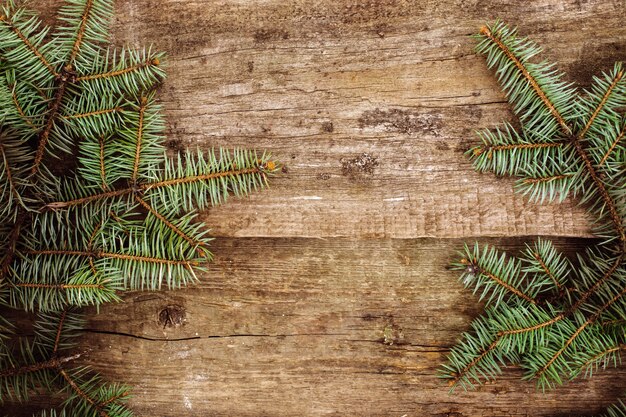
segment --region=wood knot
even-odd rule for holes
[[[162,328],[171,327],[178,327],[184,324],[186,320],[186,316],[185,307],[178,305],[168,305],[159,311],[158,316],[158,323],[164,327]]]

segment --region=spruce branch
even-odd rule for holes
[[[534,379],[540,389],[548,389],[580,375],[591,376],[601,368],[620,363],[625,340],[626,304],[626,239],[625,156],[623,140],[625,128],[623,108],[626,103],[626,75],[621,63],[616,63],[612,70],[595,78],[589,91],[577,92],[550,63],[533,64],[532,59],[541,49],[498,20],[492,25],[483,27],[478,36],[477,52],[486,55],[488,67],[493,68],[521,124],[519,132],[507,123],[503,127],[478,132],[482,144],[469,150],[468,155],[477,171],[518,176],[517,190],[539,202],[577,196],[595,219],[594,232],[601,240],[597,246],[588,248],[570,261],[548,241],[540,238],[517,256],[507,256],[491,248],[469,250],[467,246],[454,267],[462,272],[460,280],[487,302],[487,311],[475,320],[471,330],[451,352],[440,374],[454,387],[470,388],[500,374],[503,367],[513,363],[525,369],[525,379]],[[622,415],[623,405],[609,410],[609,416]]]
[[[610,407],[605,414],[604,414],[599,417],[626,417],[626,404],[625,404],[620,400],[618,403]]]
[[[74,308],[121,300],[121,291],[130,290],[176,288],[195,282],[212,257],[207,227],[197,219],[197,212],[225,202],[231,196],[243,197],[268,186],[269,179],[280,167],[269,154],[248,150],[197,150],[169,156],[164,145],[166,125],[156,93],[165,76],[163,54],[149,48],[137,50],[109,46],[109,23],[112,16],[112,0],[68,0],[59,12],[59,27],[53,31],[42,25],[35,12],[7,0],[0,14],[0,282],[0,305],[37,314],[32,339],[17,339],[10,325],[0,317],[0,404],[10,400],[26,401],[31,393],[44,390],[65,392],[65,400],[59,409],[46,410],[40,415],[130,417],[132,413],[125,404],[131,389],[123,385],[105,383],[87,367],[77,365],[87,352],[76,352],[77,340],[85,325]]]

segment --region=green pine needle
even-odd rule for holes
[[[0,250],[0,305],[37,313],[32,340],[15,338],[12,326],[0,318],[0,401],[27,401],[30,394],[42,389],[65,392],[66,399],[61,409],[41,411],[43,416],[95,416],[124,417],[133,415],[125,404],[131,388],[104,382],[88,368],[75,365],[86,352],[76,352],[77,338],[84,327],[83,319],[74,312],[74,308],[117,301],[124,290],[152,290],[181,287],[198,281],[198,274],[212,258],[206,226],[197,220],[196,212],[224,203],[231,195],[242,197],[268,186],[268,179],[280,168],[269,154],[246,150],[189,151],[170,157],[164,145],[166,124],[155,92],[165,76],[163,54],[147,49],[114,48],[108,45],[112,0],[68,0],[59,13],[59,27],[53,31],[41,24],[37,14],[9,0],[0,11]]]
[[[534,379],[539,389],[548,389],[580,375],[591,376],[601,369],[619,364],[626,341],[626,268],[624,264],[626,244],[626,157],[626,125],[623,109],[626,104],[626,74],[621,63],[616,63],[612,70],[595,78],[589,91],[578,92],[547,62],[532,62],[541,48],[500,21],[479,30],[477,51],[486,56],[488,68],[493,68],[520,123],[519,131],[507,123],[502,127],[477,133],[483,143],[467,151],[477,171],[521,177],[517,184],[518,190],[537,202],[561,200],[568,196],[577,196],[595,220],[594,231],[600,243],[579,253],[572,261],[562,254],[547,240],[539,239],[517,256],[508,256],[492,248],[466,247],[454,268],[461,271],[461,282],[487,303],[487,311],[473,322],[472,329],[451,352],[440,374],[453,387],[472,388],[499,375],[504,366],[512,365],[524,368],[526,379]],[[623,404],[609,410],[607,415],[612,417],[625,414]]]

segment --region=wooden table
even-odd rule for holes
[[[215,260],[196,287],[178,291],[127,294],[121,304],[104,306],[92,317],[82,345],[91,349],[84,360],[109,379],[134,385],[132,405],[139,416],[472,416],[562,416],[598,412],[624,393],[625,367],[601,372],[591,380],[579,380],[542,395],[531,382],[520,382],[521,370],[508,369],[498,382],[475,391],[452,394],[436,376],[439,364],[482,307],[446,267],[465,242],[482,241],[515,251],[538,235],[553,237],[559,246],[574,251],[590,243],[590,225],[583,210],[571,202],[538,206],[515,194],[512,179],[474,173],[463,152],[478,141],[473,131],[513,119],[507,103],[484,59],[473,53],[474,40],[468,36],[499,16],[544,45],[544,57],[556,61],[572,83],[587,87],[593,74],[626,57],[625,2],[593,0],[510,2],[487,0],[412,1],[392,0],[263,0],[255,1],[117,0],[113,35],[115,44],[150,45],[168,52],[168,77],[160,93],[168,123],[168,144],[172,150],[223,146],[267,149],[285,164],[285,172],[272,180],[272,189],[206,212],[202,217],[213,230]],[[60,0],[33,0],[31,6],[48,14],[57,9]]]

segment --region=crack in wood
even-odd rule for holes
[[[162,338],[137,335],[130,333],[86,328],[81,331],[85,333],[99,334],[126,337],[150,341],[169,342],[209,339],[238,338],[250,337],[259,338],[263,337],[274,338],[298,337],[315,336],[350,336],[346,333],[305,333],[283,334],[241,334],[219,335],[197,336],[193,336],[177,338]]]

